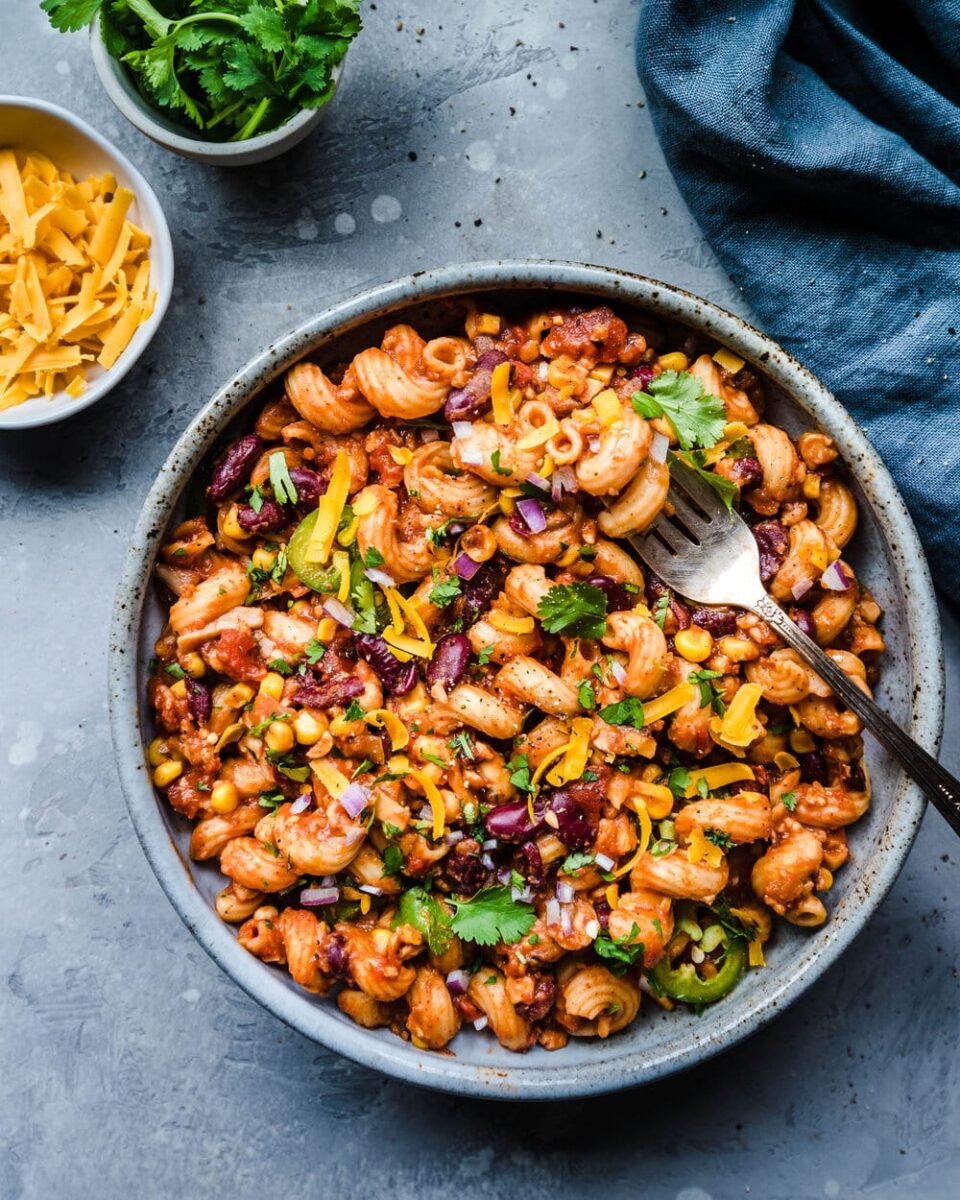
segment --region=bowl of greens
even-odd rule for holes
[[[150,139],[179,154],[215,165],[248,165],[272,158],[296,145],[319,123],[341,77],[343,57],[360,28],[359,0],[41,0],[53,26],[67,32],[90,24],[92,57],[102,85],[120,112]]]

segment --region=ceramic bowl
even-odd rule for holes
[[[387,324],[408,320],[428,336],[453,330],[469,294],[485,307],[560,304],[573,298],[610,304],[621,312],[674,321],[727,345],[767,378],[773,418],[795,432],[814,425],[832,435],[841,447],[862,512],[852,562],[886,611],[884,629],[888,644],[878,699],[921,745],[935,752],[941,728],[944,685],[937,610],[929,576],[913,524],[886,470],[860,429],[820,382],[762,333],[711,303],[657,281],[592,266],[546,262],[509,262],[453,266],[402,279],[342,301],[262,352],[221,389],[179,439],[146,500],[123,571],[112,626],[110,656],[110,704],[114,742],[130,812],[147,855],[168,896],[200,943],[252,997],[301,1033],[367,1066],[411,1082],[460,1094],[527,1100],[591,1095],[646,1082],[700,1062],[752,1033],[812,987],[866,923],[894,881],[913,840],[925,802],[897,765],[869,742],[868,751],[875,791],[871,812],[851,831],[852,861],[830,891],[828,924],[811,932],[783,924],[768,952],[768,967],[749,972],[729,997],[702,1013],[663,1013],[650,1004],[626,1031],[605,1041],[572,1039],[563,1050],[515,1055],[467,1027],[450,1046],[451,1054],[426,1053],[382,1030],[370,1032],[351,1023],[330,1000],[317,1000],[295,987],[284,970],[267,966],[239,947],[234,929],[216,918],[211,900],[223,882],[215,866],[191,863],[187,853],[188,827],[154,794],[142,749],[153,733],[143,699],[148,660],[163,617],[149,580],[164,531],[179,515],[181,498],[194,471],[228,427],[241,424],[247,403],[306,353],[335,362],[378,340]]]
[[[106,49],[100,30],[99,13],[90,26],[91,53],[97,74],[106,93],[123,116],[141,132],[163,147],[180,155],[209,165],[226,167],[251,166],[274,158],[297,145],[313,131],[325,116],[333,97],[321,108],[303,109],[279,128],[240,142],[212,142],[185,134],[182,125],[168,118],[144,100],[129,73]],[[342,62],[333,71],[335,88],[339,83],[342,73]]]
[[[25,429],[59,421],[94,404],[119,383],[143,354],[162,322],[172,294],[174,274],[174,257],[169,231],[161,205],[151,186],[132,163],[89,125],[57,105],[25,97],[0,95],[0,145],[43,152],[60,168],[79,178],[110,172],[136,195],[129,218],[150,235],[151,287],[157,292],[153,314],[140,326],[114,366],[108,372],[95,364],[88,366],[86,390],[76,399],[61,391],[50,398],[37,396],[15,407],[0,411],[0,430]]]

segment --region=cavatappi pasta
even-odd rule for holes
[[[816,430],[794,439],[764,419],[763,385],[736,355],[690,338],[678,349],[654,329],[632,330],[606,307],[542,312],[518,323],[471,309],[464,335],[425,339],[405,324],[334,371],[303,361],[266,400],[250,431],[224,447],[207,477],[206,506],[171,532],[156,572],[170,606],[148,687],[158,731],[147,752],[155,786],[192,826],[192,858],[217,861],[226,881],[215,905],[247,949],[319,997],[336,989],[339,1009],[366,1028],[388,1027],[420,1048],[442,1049],[466,1022],[516,1051],[617,1033],[647,1005],[706,1004],[722,998],[745,970],[762,967],[775,916],[801,927],[824,922],[835,872],[848,860],[846,830],[870,805],[859,721],[761,619],[747,612],[687,605],[616,540],[647,525],[665,504],[672,455],[684,455],[754,527],[766,588],[866,691],[883,645],[878,606],[840,555],[856,529],[856,504],[837,467],[837,447]]]

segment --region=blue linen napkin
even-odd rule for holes
[[[680,190],[726,270],[742,290],[763,328],[813,370],[862,424],[897,481],[926,544],[935,581],[956,598],[960,593],[960,115],[960,0],[645,0],[637,43],[638,66],[661,144]]]

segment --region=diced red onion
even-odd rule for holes
[[[341,624],[348,628],[352,628],[355,618],[355,612],[336,598],[330,598],[324,602],[324,608],[328,615]]]
[[[511,884],[512,873],[510,867],[503,867],[497,873],[497,879],[500,884],[505,885]]]
[[[458,969],[448,973],[446,977],[446,985],[451,993],[458,996],[466,993],[469,984],[470,976],[466,970]]]
[[[466,836],[462,830],[452,830],[446,834],[445,839],[444,838],[446,844],[451,846],[455,845],[462,840]]]
[[[570,934],[572,931],[572,917],[570,907],[562,904],[560,912],[560,923],[561,929],[564,934]]]
[[[364,884],[358,885],[358,890],[374,896],[381,896],[384,894],[382,889],[374,885]]]
[[[530,472],[525,479],[527,483],[545,492],[549,492],[551,487],[550,483],[548,480],[534,472]]]
[[[470,581],[480,568],[481,564],[464,552],[458,555],[453,564],[455,573],[462,579],[466,581]]]
[[[841,561],[837,560],[824,571],[820,580],[821,586],[827,590],[834,591],[845,591],[849,589],[852,581],[848,578]]]
[[[532,534],[539,534],[547,528],[547,520],[542,508],[540,501],[534,498],[526,498],[517,501],[517,509]]]
[[[331,905],[337,902],[339,898],[339,889],[335,887],[316,887],[303,890],[300,894],[299,900],[302,905],[307,907]]]
[[[589,437],[587,441],[588,450],[592,453],[596,453],[599,451],[601,443],[599,437],[594,435]]]
[[[467,440],[472,437],[474,429],[473,423],[466,421],[455,421],[451,424],[455,438]]]
[[[499,844],[497,838],[490,838],[482,843],[482,849],[486,851],[497,848],[498,844]]]
[[[488,870],[494,869],[495,863],[493,859],[489,853],[487,853],[481,856],[481,864]]]
[[[794,599],[799,600],[810,590],[813,585],[811,580],[802,578],[790,588]]]
[[[569,884],[565,882],[558,882],[556,886],[556,894],[558,901],[562,904],[571,903],[575,898],[575,889]]]
[[[332,887],[337,885],[335,876],[331,875],[327,875],[322,878],[320,882],[320,886],[325,887]]]
[[[546,903],[544,913],[547,925],[559,925],[561,912],[559,902],[555,897],[551,897]]]
[[[662,433],[656,432],[653,437],[648,456],[653,462],[662,463],[666,461],[669,444],[669,438]]]
[[[614,861],[610,856],[603,854],[597,854],[595,857],[595,863],[597,867],[604,871],[611,871],[615,865]]]
[[[575,474],[572,467],[566,465],[555,470],[551,478],[551,485],[552,497],[555,503],[559,503],[564,492],[574,493],[578,490]]]
[[[524,903],[532,903],[534,896],[532,888],[527,884],[516,896],[512,897]]]
[[[463,463],[467,465],[479,465],[483,463],[483,454],[479,448],[472,445],[461,450],[460,454],[460,458]]]
[[[488,1026],[488,1020],[487,1016],[483,1015],[472,1022],[473,1026],[476,1031],[481,1031]]]
[[[619,660],[613,659],[610,668],[611,673],[618,685],[622,685],[626,678],[627,672],[625,667]]]
[[[357,818],[369,802],[371,793],[369,789],[358,783],[350,783],[339,798],[340,804],[352,819]]]
[[[291,805],[290,813],[294,815],[298,815],[308,809],[312,805],[313,796],[311,792],[303,792]]]
[[[385,571],[378,568],[369,568],[364,571],[364,576],[372,582],[379,584],[385,587],[396,587],[396,581]]]

